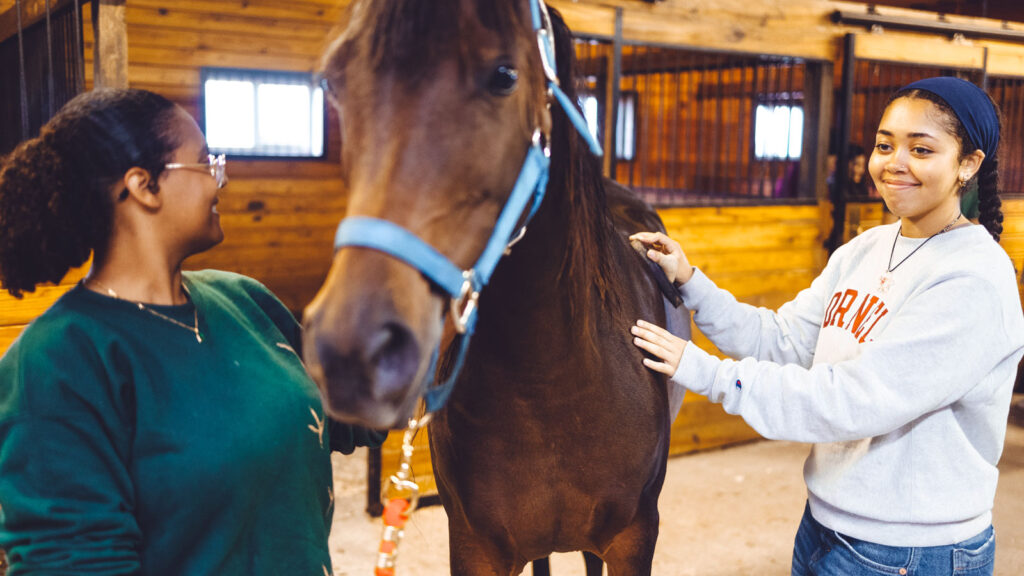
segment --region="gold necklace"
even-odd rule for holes
[[[950,230],[962,216],[962,212],[958,212],[958,214],[952,221],[939,231],[928,237],[895,265],[892,264],[896,243],[901,234],[899,227],[893,242],[886,271],[880,276],[878,288],[879,292],[886,293],[893,286],[894,282],[892,275],[893,272],[929,241],[936,236],[944,233]]]
[[[139,310],[147,312],[161,319],[192,332],[195,335],[197,342],[202,343],[203,339],[198,326],[198,309],[193,300],[194,324],[191,326],[161,313],[146,306],[142,303],[121,298],[114,290],[94,279],[83,280],[83,283],[91,283],[100,288],[105,289],[110,296],[116,299],[135,304]],[[191,302],[191,295],[186,285],[182,284],[182,289]]]

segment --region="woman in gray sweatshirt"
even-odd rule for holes
[[[742,304],[689,263],[679,244],[662,234],[642,233],[636,238],[664,248],[647,252],[676,282],[697,326],[720,350],[737,360],[722,360],[642,319],[632,329],[635,344],[652,355],[643,361],[651,369],[671,375],[673,381],[722,404],[727,412],[740,415],[764,437],[814,443],[804,468],[809,501],[796,538],[791,574],[992,574],[995,548],[992,510],[1016,368],[1024,352],[1024,321],[1012,263],[998,243],[1002,218],[997,188],[998,112],[984,91],[965,81],[944,76],[913,83],[893,95],[880,122],[868,170],[887,205],[900,221],[868,230],[837,250],[813,284],[775,312]],[[960,194],[973,180],[978,183],[981,225],[974,225],[960,213]]]

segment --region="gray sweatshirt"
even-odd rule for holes
[[[928,240],[897,237],[899,223],[872,228],[837,250],[814,283],[776,311],[745,305],[714,285],[699,269],[680,291],[699,328],[722,352],[740,360],[722,360],[689,343],[672,380],[742,416],[756,431],[768,438],[815,443],[803,469],[812,515],[823,525],[855,538],[895,546],[949,545],[980,533],[990,522],[1016,368],[1024,352],[1024,319],[1011,260],[981,225],[957,228]],[[896,241],[891,263],[899,264],[886,282],[880,282]]]

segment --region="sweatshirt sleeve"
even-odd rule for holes
[[[733,357],[751,357],[756,359],[808,367],[812,364],[831,276],[831,269],[827,266],[810,287],[802,291],[792,300],[775,311],[738,302],[732,294],[717,287],[698,267],[689,281],[680,288],[686,307],[694,311],[694,323],[724,353]]]
[[[739,414],[764,437],[809,442],[836,442],[878,436],[895,430],[925,414],[955,402],[1021,346],[1020,335],[1010,334],[1003,320],[1002,301],[993,285],[975,275],[943,279],[910,297],[876,340],[864,343],[857,357],[833,364],[819,363],[809,368],[792,364],[786,365],[749,358],[737,361],[717,359],[691,343],[686,346],[679,366],[672,380],[721,404],[730,414]]]
[[[139,549],[143,538],[134,516],[133,487],[126,463],[130,450],[130,426],[124,422],[123,403],[114,394],[96,356],[61,334],[49,338],[50,346],[30,347],[28,342],[16,343],[0,363],[0,548],[6,548],[12,574],[55,575],[127,575],[140,573]]]

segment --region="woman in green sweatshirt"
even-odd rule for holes
[[[216,208],[218,191],[226,182],[223,157],[210,156],[198,125],[184,110],[159,95],[139,90],[103,90],[86,93],[69,102],[42,130],[40,137],[24,142],[5,161],[0,174],[0,284],[14,296],[56,280],[95,254],[89,275],[31,324],[0,360],[0,547],[8,552],[11,576],[20,574],[329,575],[328,535],[333,511],[330,451],[350,452],[358,445],[379,445],[385,434],[334,423],[325,416],[317,388],[302,368],[300,326],[285,307],[260,283],[242,276],[217,271],[181,272],[185,258],[213,247],[224,238]]]

